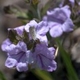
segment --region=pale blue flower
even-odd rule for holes
[[[48,41],[46,35],[47,34],[43,35],[45,33],[43,32],[42,34],[43,29],[42,31],[42,28],[39,28],[38,23],[34,20],[31,21],[27,24],[24,26],[19,27],[15,28],[12,29],[15,30],[16,30],[17,34],[14,36],[18,35],[22,38],[15,44],[8,38],[2,43],[2,47],[1,45],[2,50],[6,52],[8,57],[7,58],[6,63],[5,61],[5,66],[7,66],[9,68],[15,68],[19,71],[21,72],[23,71],[27,71],[29,69],[35,68],[39,68],[43,70],[52,71],[56,70],[57,67],[55,66],[57,66],[55,60],[54,62],[54,57],[55,49],[52,47],[48,48]],[[28,38],[29,41],[27,41],[25,42],[22,36],[23,36],[23,34],[24,30],[25,30],[28,36],[24,36]],[[27,43],[32,43],[31,41],[32,39],[34,43],[37,39],[38,40],[40,41],[38,42],[37,43],[32,45],[30,49],[28,49],[29,44]],[[11,30],[11,29],[12,28],[8,29]]]
[[[46,20],[45,20],[47,24],[46,28],[49,28],[49,32],[52,37],[58,37],[62,35],[64,31],[65,32],[68,32],[73,31],[74,25],[71,19],[70,18],[71,12],[69,8],[69,6],[65,6],[61,8],[56,8],[52,10],[47,11]]]
[[[56,70],[57,66],[57,64],[54,60],[54,56],[55,50],[53,47],[48,48],[45,44],[37,44],[35,48],[35,51],[32,53],[34,61],[34,68],[39,68],[39,69],[48,71],[52,71]]]
[[[34,20],[33,20],[31,21],[25,26],[25,30],[28,32],[29,32],[30,37],[32,40],[35,36],[35,39],[38,39],[42,42],[48,44],[48,42],[46,34],[45,35],[41,35],[45,33],[43,29],[42,31],[42,28],[39,28],[38,23]],[[31,26],[34,30],[30,32],[30,30]],[[43,28],[44,28],[44,27],[43,26]]]
[[[27,64],[28,66],[26,56],[27,52],[27,48],[25,43],[20,41],[20,43],[19,41],[17,45],[14,46],[16,46],[14,50],[14,47],[13,46],[9,47],[13,50],[9,50],[11,51],[7,53],[8,57],[5,63],[5,67],[6,66],[9,68],[17,68],[17,70],[21,72],[22,71],[27,71],[28,69]],[[18,49],[17,47],[18,45]],[[3,43],[3,45],[4,45],[4,44]],[[8,46],[8,45],[7,44],[7,46]],[[16,50],[16,48],[17,48],[17,49]]]

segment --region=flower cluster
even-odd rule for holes
[[[29,69],[39,68],[39,69],[48,71],[52,71],[56,70],[57,66],[57,64],[54,59],[54,57],[56,49],[53,47],[49,47],[48,44],[48,40],[46,34],[49,32],[52,38],[53,36],[53,38],[61,36],[63,33],[64,32],[68,32],[73,30],[74,25],[71,19],[70,18],[71,12],[69,8],[69,6],[63,6],[65,7],[57,8],[56,8],[52,10],[47,11],[47,14],[43,17],[42,21],[41,21],[38,23],[34,20],[31,21],[25,25],[15,28],[11,29],[11,28],[8,29],[9,33],[9,37],[4,41],[1,47],[3,51],[5,51],[7,53],[8,57],[5,63],[5,67],[6,66],[9,68],[15,68],[19,71],[21,72],[22,71],[27,71]]]

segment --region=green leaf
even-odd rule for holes
[[[29,10],[27,14],[29,18],[29,20],[33,19],[34,18],[34,14],[33,11]]]
[[[34,39],[30,40],[27,44],[27,46],[28,50],[32,50],[34,52],[36,45],[37,44],[41,43],[40,42],[39,39],[33,40]]]
[[[29,33],[24,30],[22,36],[23,41],[27,44],[29,41]]]
[[[9,30],[8,35],[8,37],[12,43],[17,44],[19,40],[18,39],[19,36],[18,35],[16,31],[17,30]]]
[[[28,51],[29,50],[31,50],[32,49],[34,44],[34,40],[30,40],[27,44]]]
[[[29,51],[32,47],[34,43],[34,40],[29,40],[29,33],[24,30],[22,36],[23,41],[26,43],[28,49]]]
[[[41,9],[41,16],[44,16],[47,10],[48,10],[50,6],[49,2],[51,1],[48,1],[45,6]]]
[[[75,70],[74,69],[72,65],[71,60],[69,55],[70,54],[66,52],[62,46],[59,39],[57,38],[55,39],[59,47],[59,48],[61,55],[62,58],[67,70],[68,74],[68,79],[71,80],[79,80]]]

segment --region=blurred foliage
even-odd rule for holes
[[[62,58],[64,63],[67,70],[67,74],[68,80],[79,80],[79,79],[74,68],[73,67],[72,62],[71,64],[71,59],[69,55],[69,53],[67,53],[64,49],[61,44],[60,39],[57,38],[55,39],[59,47],[59,52],[60,50],[61,56]]]
[[[6,80],[6,79],[3,73],[0,71],[0,80]]]

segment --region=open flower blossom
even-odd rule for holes
[[[31,35],[35,37],[34,39],[35,41],[35,38],[40,40],[40,43],[35,45],[37,46],[35,47],[33,52],[30,53],[32,53],[31,57],[32,55],[33,61],[33,65],[32,63],[34,69],[35,68],[39,68],[43,70],[49,71],[53,71],[56,70],[57,66],[57,64],[54,60],[54,56],[55,50],[53,47],[48,48],[47,44],[46,46],[47,40],[47,39],[46,35],[42,35],[45,34],[45,31],[42,31],[42,28],[39,28],[38,24],[35,20],[31,20],[33,21],[29,21],[31,22],[29,23],[25,26],[25,29],[27,32],[30,31],[31,26],[33,28],[34,26],[35,29],[35,33],[34,31],[30,34],[34,34],[36,35]]]
[[[5,61],[5,66],[7,66],[9,68],[15,68],[19,71],[21,72],[23,71],[27,71],[29,68],[30,66],[30,69],[35,68],[40,68],[41,70],[52,71],[56,70],[57,66],[56,62],[54,61],[54,57],[55,49],[52,47],[48,48],[48,43],[46,35],[42,35],[42,31],[41,34],[38,27],[38,23],[34,20],[31,21],[27,24],[26,25],[15,28],[13,28],[14,31],[15,29],[17,33],[18,34],[14,36],[14,37],[18,35],[22,38],[15,44],[14,43],[15,41],[12,42],[10,39],[11,38],[8,38],[3,42],[1,47],[3,51],[5,51],[6,52],[8,57],[7,58],[6,63]],[[24,30],[25,30],[28,35],[29,36],[24,36],[25,37],[29,38],[28,41],[29,39],[29,43],[33,38],[34,43],[38,38],[39,42],[40,43],[33,44],[35,45],[26,44],[28,43],[27,39],[26,42],[24,41],[23,36]],[[29,45],[32,47],[28,49],[28,48]],[[9,31],[11,30],[10,28]]]
[[[43,27],[46,29],[43,29],[47,31],[45,32],[49,31],[50,35],[55,38],[56,37],[58,37],[62,35],[64,31],[65,32],[69,32],[73,30],[74,26],[74,25],[71,19],[70,18],[71,12],[69,8],[70,7],[66,5],[66,6],[60,8],[56,8],[52,10],[47,11],[47,15],[43,18],[43,20],[42,24],[44,25],[42,27],[41,24],[39,25],[42,29]],[[44,21],[44,23],[45,23],[47,24],[43,24]],[[45,26],[46,27],[44,27],[44,26]],[[47,29],[49,30],[46,30]]]
[[[28,33],[29,32],[30,37],[33,38],[35,39],[33,40],[37,39],[41,40],[40,41],[45,43],[48,44],[48,42],[46,34],[44,35],[42,35],[46,32],[42,31],[42,28],[39,28],[38,23],[34,20],[30,21],[25,27],[25,29]],[[31,29],[32,29],[32,30],[31,31]]]
[[[48,11],[47,10],[47,15],[48,25],[50,28],[49,33],[50,31],[50,35],[53,37],[56,37],[61,36],[63,32],[68,32],[73,30],[74,25],[71,19],[70,18],[71,11],[69,10],[69,6],[65,6],[61,8],[55,8],[54,10]]]
[[[37,44],[35,48],[35,50],[32,54],[34,59],[34,64],[35,62],[34,66],[35,68],[39,68],[43,70],[49,71],[53,71],[56,70],[57,66],[57,64],[54,60],[54,56],[55,50],[53,47],[48,48],[45,44]]]
[[[27,63],[26,58],[26,54],[27,48],[25,43],[20,41],[20,43],[19,41],[17,45],[12,44],[9,39],[8,39],[4,41],[2,45],[2,50],[7,52],[8,57],[5,63],[5,67],[6,66],[9,68],[15,68],[16,67],[18,71],[26,71],[28,69],[27,66],[26,61]]]

